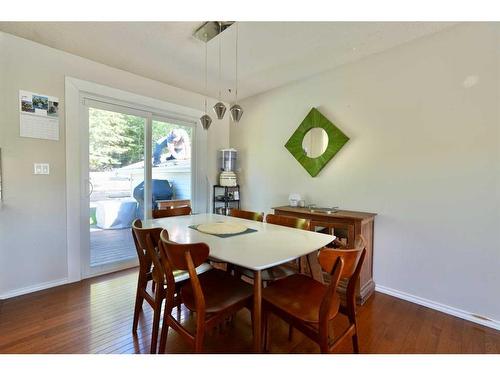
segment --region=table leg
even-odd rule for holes
[[[307,260],[311,274],[312,277],[316,280],[324,284],[324,280],[322,270],[318,260],[318,252],[316,251],[307,255]]]
[[[262,286],[261,271],[254,271],[254,276],[253,285],[254,289],[253,318],[253,330],[254,348],[254,352],[259,353],[262,351],[261,328],[261,320],[262,298]]]

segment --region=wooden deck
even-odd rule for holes
[[[137,256],[130,228],[125,229],[106,230],[96,229],[92,229],[90,234],[91,252],[90,262],[92,266],[118,261],[126,260]]]
[[[152,316],[150,307],[144,302],[137,335],[131,333],[137,278],[137,269],[132,269],[5,300],[0,302],[0,353],[149,353]],[[376,292],[358,311],[360,348],[361,353],[500,353],[500,332],[408,302]],[[249,311],[241,310],[231,325],[226,325],[220,330],[209,332],[205,342],[205,351],[211,353],[252,353],[252,333]],[[270,353],[318,353],[318,346],[299,332],[295,332],[292,340],[288,342],[288,326],[271,315],[270,324]],[[167,353],[189,353],[193,349],[175,332],[170,329],[166,349]],[[353,353],[349,339],[337,350],[341,353]],[[183,308],[180,314],[189,323],[194,323],[193,315]],[[346,321],[342,318],[334,323],[334,329],[340,328]]]

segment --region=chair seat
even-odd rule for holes
[[[176,283],[178,283],[186,280],[189,279],[189,274],[187,271],[179,270],[174,270],[173,273],[174,279]],[[207,263],[202,264],[196,268],[196,273],[199,275],[212,269],[211,265]],[[147,273],[152,275],[153,271]],[[164,285],[166,285],[166,281],[165,280]],[[148,278],[151,279],[151,277]]]
[[[177,283],[185,280],[189,279],[189,273],[186,271],[178,270],[174,270],[173,273],[175,282]],[[196,268],[196,272],[199,276],[200,275],[212,269],[211,265],[207,263],[202,263],[201,265]]]
[[[266,282],[279,280],[295,274],[298,272],[291,267],[285,265],[281,265],[266,269],[261,271],[261,275],[262,281]],[[252,279],[254,278],[254,271],[247,269],[241,269],[241,273],[245,276]]]
[[[327,289],[327,286],[320,283],[312,278],[302,274],[295,274],[284,279],[278,280],[262,290],[262,297],[265,303],[268,303],[290,315],[295,317],[305,322],[312,323],[318,323],[319,319],[319,311],[322,300]]]
[[[207,313],[216,313],[236,304],[240,303],[252,297],[253,293],[252,287],[246,283],[231,276],[226,272],[217,269],[213,269],[200,275],[199,279],[205,300],[206,310]],[[191,283],[188,283],[181,288],[181,295],[184,305],[190,310],[196,312],[195,300],[192,288]]]

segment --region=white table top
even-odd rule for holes
[[[238,265],[253,270],[261,270],[278,265],[308,254],[323,247],[334,240],[335,236],[265,223],[213,214],[198,214],[194,215],[181,216],[143,221],[143,228],[161,227],[167,230],[171,240],[180,243],[189,243],[204,242],[210,246],[210,257],[226,262]],[[214,222],[237,222],[258,231],[224,238],[213,235],[202,233],[188,226]]]

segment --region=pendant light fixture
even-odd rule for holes
[[[235,81],[235,104],[230,108],[230,112],[232,120],[237,123],[241,118],[243,114],[243,110],[241,106],[237,104],[238,96],[238,36],[239,26],[237,22],[236,23],[236,36],[235,59],[235,68],[236,66],[235,73],[236,78]]]
[[[210,126],[212,121],[211,117],[207,114],[207,98],[206,96],[207,88],[207,45],[205,42],[205,91],[204,106],[205,114],[200,118],[200,122],[204,130],[208,130]]]
[[[218,45],[219,51],[219,84],[218,99],[219,101],[214,105],[213,109],[216,115],[219,120],[222,120],[224,116],[226,111],[226,107],[221,101],[221,39],[221,35],[219,35],[219,47]],[[219,23],[220,27],[220,34],[222,31],[222,23]]]

